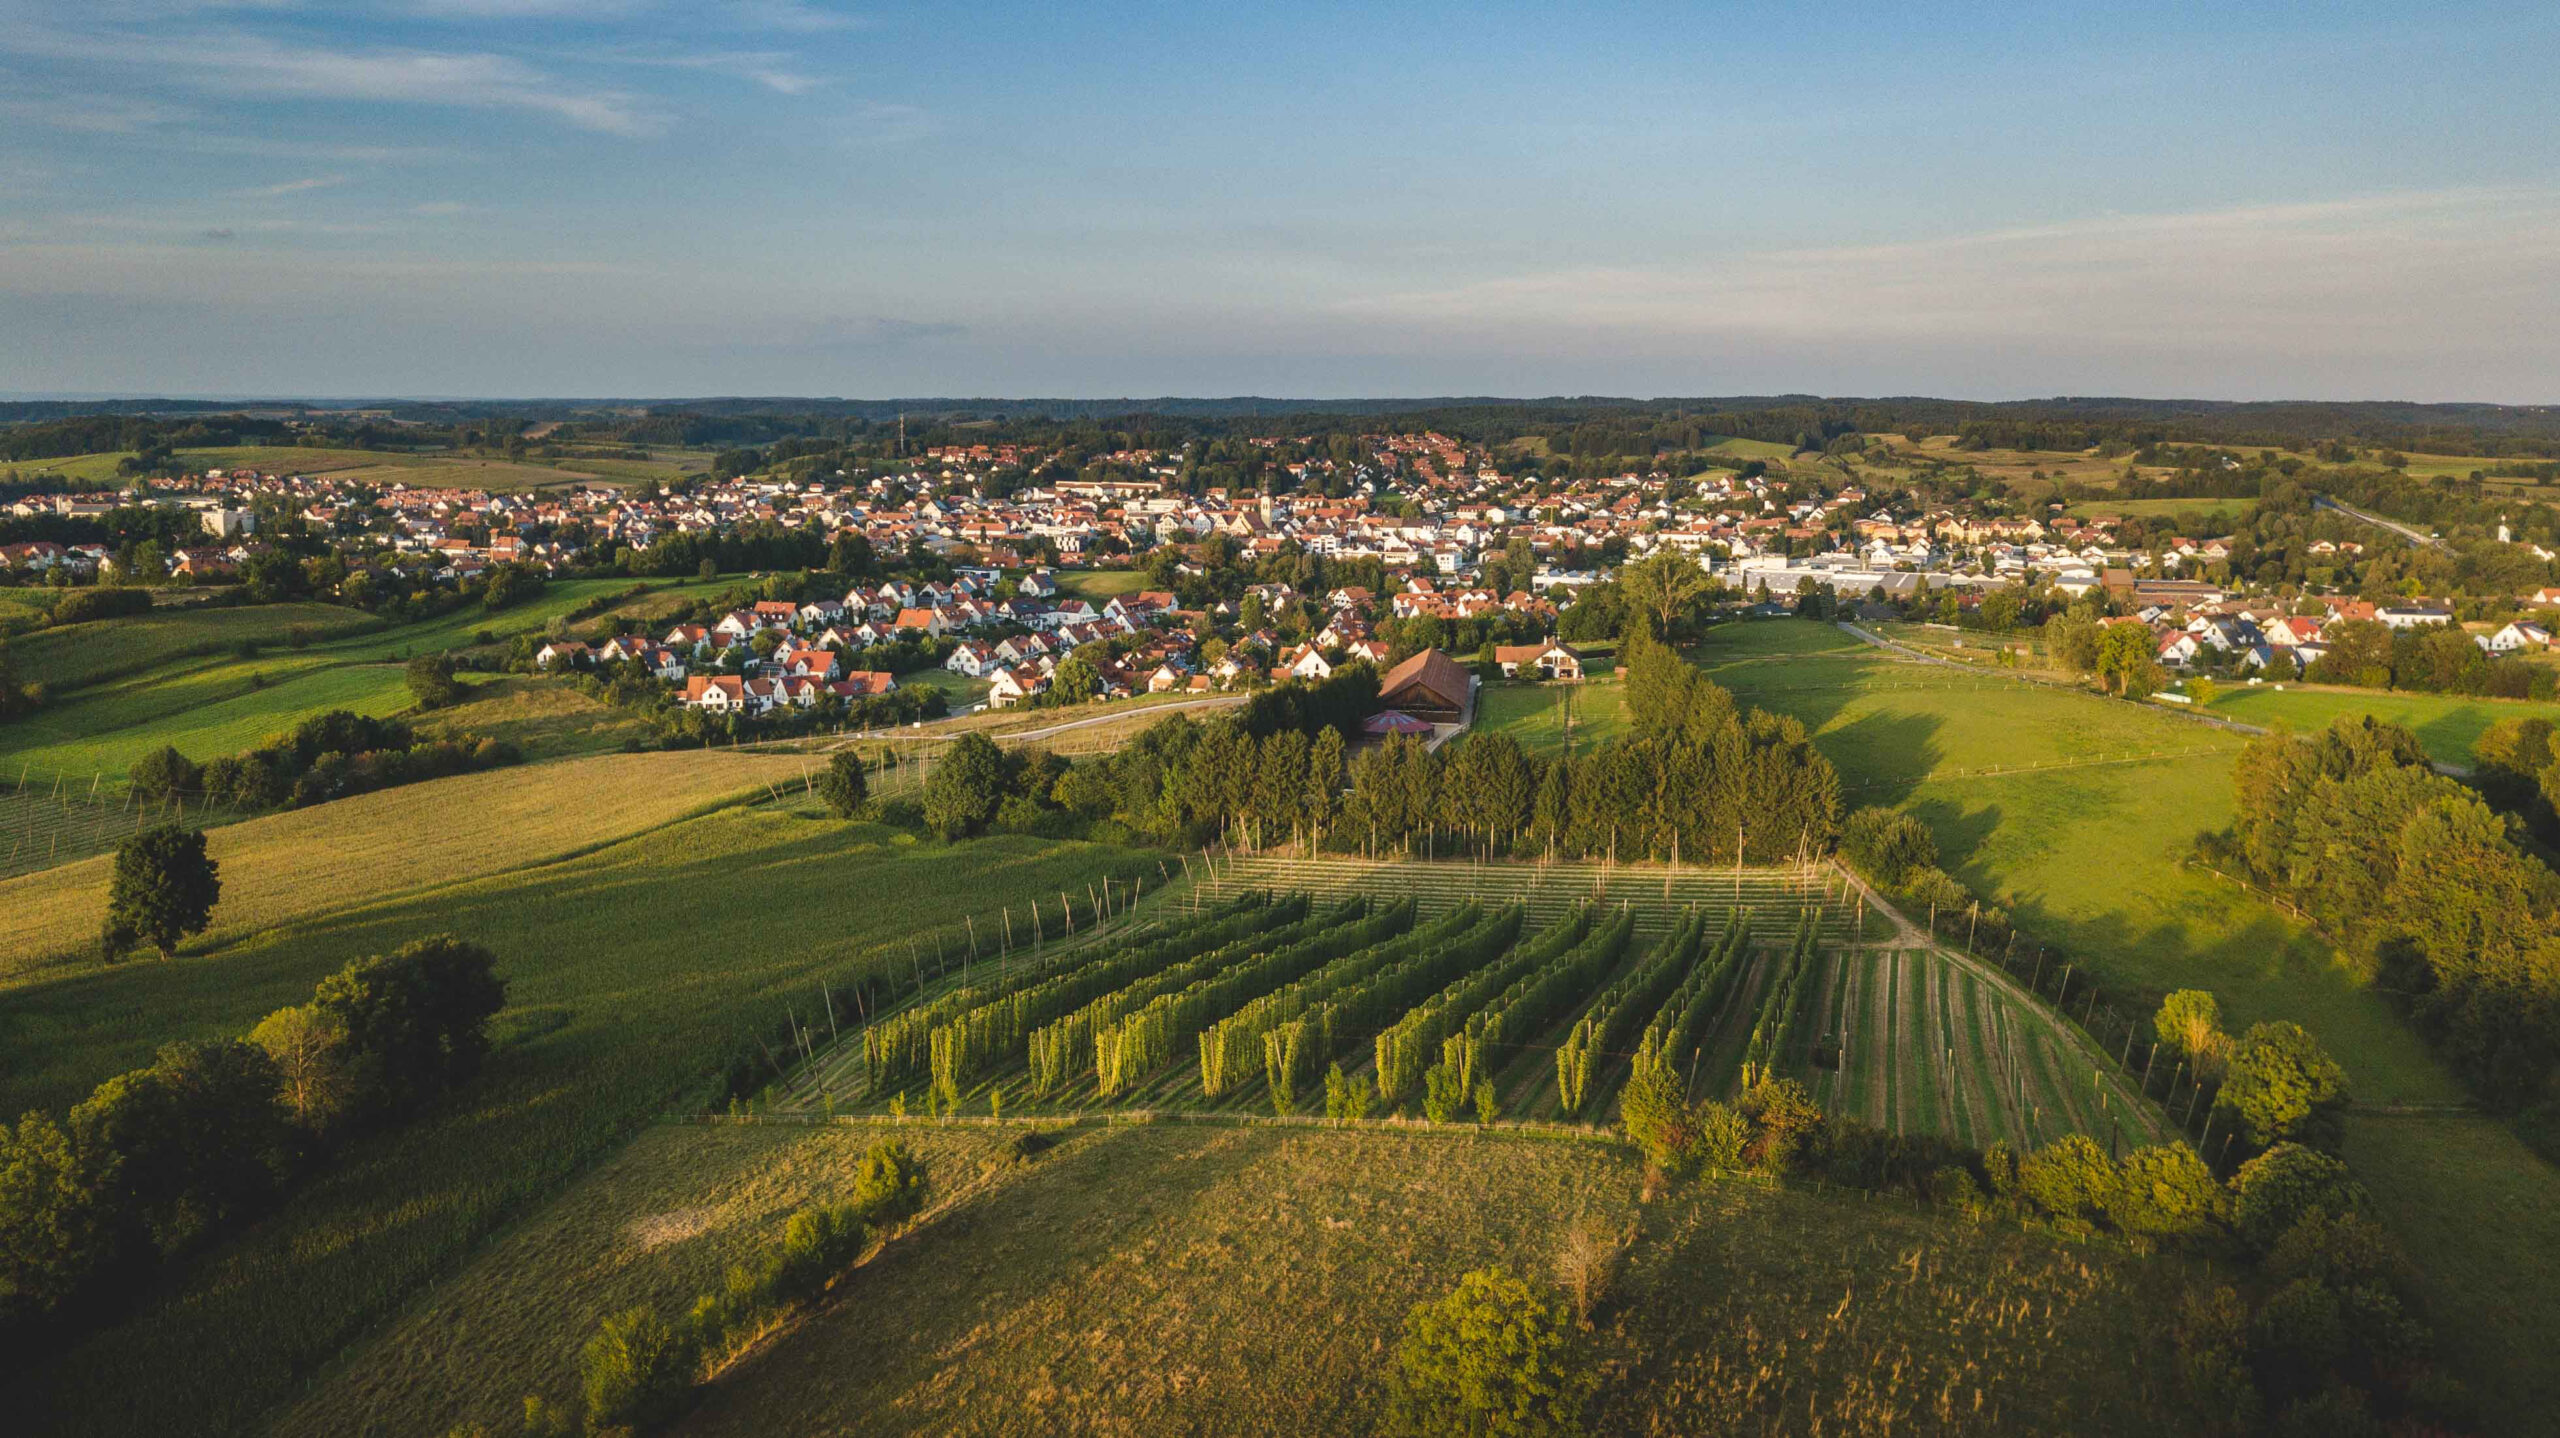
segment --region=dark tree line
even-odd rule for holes
[[[2508,821],[2472,789],[2435,772],[2409,730],[2366,718],[2343,718],[2308,743],[2274,735],[2252,743],[2235,768],[2238,816],[2234,830],[2206,841],[2209,856],[2239,863],[2367,959],[2376,982],[2405,1003],[2416,1026],[2483,1097],[2502,1108],[2523,1105],[2543,1093],[2560,1058],[2560,875],[2518,846]]]
[[[1347,759],[1359,719],[1375,706],[1376,677],[1358,665],[1322,685],[1277,685],[1236,715],[1197,724],[1177,716],[1157,723],[1121,752],[1071,765],[1055,755],[1008,755],[975,735],[954,745],[927,783],[920,821],[953,838],[993,828],[1191,845],[1219,842],[1257,848],[1291,845],[1329,851],[1664,859],[1711,863],[1782,861],[1826,852],[1840,828],[1840,788],[1836,773],[1793,718],[1737,710],[1730,695],[1666,647],[1638,636],[1629,646],[1631,736],[1575,757],[1540,758],[1501,733],[1477,733],[1437,752],[1399,735]]]

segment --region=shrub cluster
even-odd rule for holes
[[[516,763],[522,754],[509,742],[466,735],[422,740],[401,720],[332,711],[311,717],[268,744],[198,766],[171,746],[145,756],[129,770],[129,782],[135,795],[148,801],[186,797],[243,810],[308,806],[369,791]]]
[[[1986,904],[1976,908],[1972,893],[1960,882],[1937,866],[1938,854],[1933,835],[1917,817],[1897,810],[1872,806],[1853,813],[1843,825],[1840,856],[1881,889],[1928,913],[1933,929],[1962,916],[1961,935],[1977,945],[2005,946],[2012,934],[2011,916],[2004,909]]]
[[[502,1006],[505,987],[487,950],[446,937],[419,940],[390,955],[361,958],[321,982],[309,1003],[275,1012],[243,1039],[170,1043],[149,1067],[110,1078],[59,1122],[40,1112],[28,1112],[13,1130],[0,1128],[0,1333],[22,1341],[58,1342],[99,1318],[152,1268],[261,1213],[336,1143],[413,1111],[474,1072],[487,1048],[486,1022]]]
[[[590,1434],[647,1432],[682,1414],[708,1372],[764,1334],[791,1311],[820,1297],[864,1250],[871,1235],[906,1221],[922,1206],[925,1171],[902,1142],[885,1138],[870,1145],[857,1170],[850,1200],[798,1209],[768,1245],[728,1267],[719,1286],[700,1294],[682,1319],[671,1321],[651,1306],[637,1306],[606,1317],[582,1351],[578,1378],[584,1424]],[[563,1438],[574,1429],[573,1414],[539,1396],[527,1397],[520,1430],[528,1438]],[[454,1431],[486,1438],[487,1426],[471,1425]]]

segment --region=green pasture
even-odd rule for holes
[[[984,701],[991,686],[988,680],[971,678],[946,669],[935,667],[899,676],[897,681],[900,687],[918,687],[939,690],[944,693],[951,711],[956,714]]]
[[[2211,707],[2212,711],[2232,720],[2283,732],[2309,734],[2325,728],[2337,718],[2366,715],[2406,727],[2418,736],[2430,759],[2467,769],[2472,762],[2471,748],[2483,731],[2502,718],[2532,716],[2560,722],[2560,704],[2377,690],[2265,684],[2257,686],[2223,684]]]
[[[1743,460],[1756,459],[1783,461],[1795,454],[1795,447],[1789,444],[1736,437],[1725,437],[1703,447],[1703,453],[1730,457]]]
[[[1070,569],[1054,571],[1058,582],[1067,594],[1082,598],[1098,607],[1112,598],[1135,594],[1147,588],[1149,581],[1146,571],[1135,569]]]
[[[2560,1430],[2560,1370],[2549,1361],[2551,1335],[2560,1331],[2560,1171],[2526,1147],[2505,1123],[2479,1114],[2431,1112],[2407,1114],[2350,1113],[2344,1155],[2374,1198],[2378,1212],[2411,1253],[2441,1349],[2454,1357],[2457,1370],[2495,1375],[2481,1384],[2485,1410],[2483,1432],[2548,1434]]]
[[[2058,688],[1877,658],[1844,663],[1811,641],[1801,664],[1727,664],[1713,672],[1748,701],[1799,715],[1841,771],[1851,807],[1882,802],[1918,814],[1936,834],[1943,864],[1970,888],[2011,909],[2026,943],[2045,942],[2094,969],[2109,992],[2138,1007],[2177,987],[2213,990],[2233,1030],[2267,1019],[2300,1022],[2347,1068],[2354,1097],[2365,1103],[2460,1103],[2466,1094],[2393,1009],[2322,937],[2238,885],[2189,864],[2195,835],[2232,822],[2231,762],[2244,741],[2170,713]],[[2534,1240],[2550,1223],[2560,1179],[2503,1126],[2482,1118],[2435,1122],[2358,1119],[2354,1161],[2383,1165],[2384,1208],[2426,1269],[2434,1311],[2451,1336],[2506,1323],[2508,1336],[2449,1348],[2458,1367],[2518,1432],[2548,1426],[2550,1381],[2534,1345],[2560,1325],[2548,1295],[2560,1292],[2560,1250]],[[2232,689],[2231,717],[2252,722],[2276,707],[2308,729],[2340,713],[2371,712],[2415,726],[2436,755],[2463,754],[2481,726],[2523,706],[2434,696],[2261,689]],[[2492,1273],[2513,1302],[2468,1319],[2466,1276]],[[2174,758],[2110,763],[2110,751],[2185,750]],[[1715,631],[1697,657],[1713,665]]]
[[[12,641],[11,652],[21,681],[40,682],[60,692],[153,668],[174,660],[224,652],[245,644],[280,647],[299,637],[307,643],[383,627],[383,621],[365,611],[328,604],[294,603],[238,607],[161,607],[146,613],[43,629]]]
[[[2199,523],[2218,533],[2245,521],[2257,508],[2258,501],[2246,498],[2222,497],[2189,498],[2099,499],[2075,502],[2066,507],[2066,513],[2084,519],[2109,517],[2155,519],[2194,516]],[[2212,535],[2202,533],[2188,536],[2201,539]]]
[[[10,741],[40,737],[39,721],[76,721],[113,712],[109,704],[66,706],[66,714],[39,714],[34,721],[0,729],[0,769],[23,765],[37,772],[77,776],[97,772],[116,782],[140,757],[169,745],[199,763],[250,748],[315,714],[340,709],[378,717],[398,713],[413,705],[401,667],[388,665],[341,665],[314,669],[209,704],[162,713],[146,722],[97,732],[68,735],[18,747]]]
[[[1473,732],[1509,734],[1527,750],[1542,754],[1579,752],[1623,736],[1627,728],[1624,685],[1612,680],[1591,680],[1580,684],[1503,682],[1490,683],[1479,692]]]
[[[198,762],[235,752],[331,707],[378,715],[400,712],[411,704],[399,664],[412,656],[473,646],[484,632],[496,640],[545,630],[555,619],[634,586],[629,578],[555,581],[538,597],[495,614],[473,606],[418,624],[384,628],[297,648],[273,644],[253,659],[229,657],[239,639],[285,634],[314,615],[372,617],[330,606],[284,605],[140,616],[38,633],[18,640],[12,651],[51,637],[90,631],[116,639],[116,625],[144,626],[118,651],[138,672],[82,690],[0,728],[0,763],[78,777],[101,772],[116,781],[136,758],[169,744]],[[733,579],[650,582],[650,594],[619,609],[644,609],[686,596],[720,592],[738,583]],[[552,705],[542,726],[546,753],[595,748],[561,740],[564,711]],[[598,733],[620,732],[611,715],[598,712]]]

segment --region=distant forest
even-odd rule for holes
[[[904,422],[911,444],[991,441],[1067,444],[1104,426],[1139,447],[1171,448],[1191,438],[1346,435],[1430,429],[1484,445],[1542,436],[1556,452],[1588,458],[1676,453],[1717,438],[1744,438],[1815,450],[1850,432],[1958,436],[1961,447],[2068,451],[2187,444],[2305,449],[2324,444],[2519,459],[2560,459],[2560,406],[2370,402],[2232,402],[2083,397],[1981,403],[1916,397],[1851,399],[1781,396],[1638,400],[1603,397],[1296,400],[1258,397],[1089,400],[965,398],[862,400],[769,397],[252,403],[150,400],[0,402],[0,460],[31,460],[116,449],[269,441],[288,430],[370,448],[443,447],[464,431],[544,423],[570,424],[579,440],[640,445],[755,446],[791,439],[846,440]]]

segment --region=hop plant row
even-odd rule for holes
[[[1264,952],[1200,978],[1177,992],[1163,994],[1095,1034],[1096,1072],[1100,1096],[1115,1097],[1171,1063],[1178,1049],[1210,1024],[1249,1001],[1309,973],[1329,961],[1387,940],[1411,926],[1415,906],[1405,901],[1379,913],[1336,925],[1288,946]]]
[[[1027,1059],[1035,1095],[1046,1096],[1060,1088],[1071,1074],[1091,1060],[1093,1038],[1112,1023],[1163,994],[1176,992],[1196,981],[1259,954],[1287,947],[1317,933],[1355,920],[1365,909],[1357,902],[1310,914],[1300,902],[1291,906],[1292,921],[1266,931],[1245,936],[1210,951],[1166,966],[1108,991],[1097,993],[1075,1008],[1031,1030],[1027,1039]]]
[[[1511,986],[1442,1042],[1441,1061],[1452,1068],[1457,1092],[1470,1094],[1492,1074],[1486,1057],[1534,1038],[1577,1006],[1619,962],[1634,931],[1633,911],[1623,905],[1614,920],[1600,925],[1567,952],[1516,979]]]
[[[1578,1021],[1557,1053],[1558,1091],[1565,1114],[1577,1116],[1588,1098],[1603,1056],[1621,1049],[1635,1039],[1637,1024],[1651,1017],[1669,994],[1691,971],[1705,942],[1705,916],[1692,913],[1675,932],[1664,937],[1634,969],[1609,986]]]
[[[1266,1078],[1275,1108],[1284,1113],[1294,1107],[1299,1085],[1311,1080],[1319,1064],[1341,1057],[1352,1044],[1369,1037],[1421,999],[1489,963],[1511,948],[1525,919],[1525,909],[1514,904],[1487,915],[1469,904],[1449,916],[1467,923],[1446,937],[1417,942],[1418,934],[1402,942],[1403,952],[1374,969],[1367,978],[1342,988],[1262,1034]],[[1434,931],[1450,924],[1444,919]]]
[[[985,993],[977,1003],[956,1012],[944,1012],[929,1029],[928,1058],[934,1086],[950,1101],[975,1077],[1021,1051],[1029,1032],[1103,994],[1185,961],[1303,917],[1308,901],[1298,894],[1273,903],[1256,894],[1195,919],[1186,917],[1152,934],[1143,932],[1123,941],[1066,957],[1045,973],[1025,975],[1008,987]]]
[[[1427,1062],[1438,1053],[1444,1039],[1523,974],[1532,972],[1573,947],[1587,932],[1594,914],[1586,904],[1499,962],[1459,976],[1375,1037],[1374,1049],[1379,1099],[1389,1105],[1421,1078]]]
[[[1769,1074],[1784,1057],[1796,1051],[1810,1014],[1818,952],[1818,932],[1815,912],[1808,909],[1800,922],[1793,943],[1765,993],[1745,1053],[1742,1078],[1746,1089]]]
[[[1695,1051],[1707,1026],[1722,1008],[1745,966],[1750,938],[1748,910],[1733,913],[1716,945],[1659,1007],[1645,1030],[1631,1062],[1629,1084],[1652,1081],[1678,1064],[1680,1056]]]

